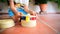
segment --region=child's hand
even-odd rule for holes
[[[30,14],[36,16],[36,12],[33,12]]]
[[[23,13],[17,12],[16,15],[16,17],[19,17],[19,19],[22,14]]]
[[[30,15],[32,15],[36,16],[37,13],[31,10],[29,11]]]

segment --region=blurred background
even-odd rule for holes
[[[60,5],[60,0],[46,0],[48,1],[47,5],[48,4],[46,13],[60,13],[60,7],[59,9]],[[8,5],[7,0],[0,0],[0,13],[2,13],[5,14],[3,13],[7,14],[8,12]],[[33,0],[30,0],[29,4],[29,8],[34,11],[39,12],[40,10],[40,9],[38,5],[34,5],[33,6],[34,2]]]

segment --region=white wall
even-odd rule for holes
[[[2,9],[2,11],[0,11],[0,12],[7,13],[8,11],[7,12],[8,7],[6,3],[0,3],[0,5]]]
[[[49,13],[60,13],[60,10],[58,10],[58,7],[56,3],[52,2],[48,2],[47,5],[48,3],[48,7],[46,12]],[[33,6],[31,2],[29,6],[30,9],[35,11],[37,12],[41,11],[40,10],[39,6],[35,5],[34,4]]]
[[[58,5],[56,3],[52,2],[48,2],[48,6],[47,13],[59,13],[60,11],[59,9],[58,11]]]

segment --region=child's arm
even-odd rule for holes
[[[31,14],[32,15],[36,15],[36,12],[33,11],[28,9],[28,5],[27,7],[25,4],[24,9],[26,12]]]
[[[9,0],[11,10],[13,11],[15,15],[20,16],[20,14],[16,9],[14,5],[14,1],[13,0]]]

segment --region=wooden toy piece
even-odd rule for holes
[[[26,16],[26,22],[29,22],[30,21],[30,17],[28,16]]]
[[[31,20],[36,20],[36,17],[32,17],[32,18],[29,19]]]
[[[36,27],[36,16],[28,15],[24,15],[23,17],[22,15],[21,21],[21,25],[24,27]]]
[[[22,20],[26,20],[26,16],[22,16],[21,19]]]
[[[15,26],[15,24],[13,20],[11,19],[3,19],[5,20],[0,20],[0,28],[3,29],[9,28]]]

